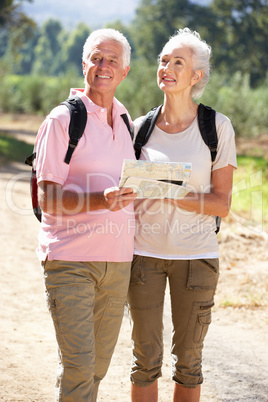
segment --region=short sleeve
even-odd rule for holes
[[[68,130],[70,119],[69,110],[64,106],[59,106],[52,111],[47,117],[41,126],[37,135],[36,148],[36,163],[37,179],[38,183],[41,181],[51,181],[62,185],[65,183],[69,170],[69,165],[64,162],[65,156],[68,148],[69,138]]]
[[[237,168],[236,152],[235,137],[235,133],[232,125],[230,119],[222,114],[218,113],[216,115],[216,128],[218,137],[218,141],[217,154],[215,160],[212,165],[212,170],[215,170],[231,165],[235,168]]]

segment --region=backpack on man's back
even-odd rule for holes
[[[72,96],[67,99],[61,103],[67,106],[69,110],[70,114],[69,135],[69,143],[65,158],[65,163],[69,164],[74,150],[77,145],[79,140],[83,134],[86,125],[87,119],[87,111],[85,106],[82,100],[77,96]],[[26,164],[32,167],[31,183],[31,192],[32,206],[34,214],[41,223],[42,213],[38,200],[38,187],[36,175],[36,153],[35,148],[33,153],[25,159],[25,164]]]

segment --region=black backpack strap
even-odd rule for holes
[[[210,149],[212,162],[216,159],[218,140],[215,121],[216,111],[213,109],[200,103],[198,109],[198,122],[200,131],[203,139],[206,144],[209,148]]]
[[[199,103],[198,112],[198,122],[200,131],[203,139],[206,144],[209,148],[211,153],[211,159],[213,163],[215,159],[217,152],[218,139],[217,135],[215,119],[216,118],[216,114],[215,110],[209,107]],[[221,222],[221,217],[216,216],[216,235],[219,231]]]
[[[25,164],[26,164],[32,167],[33,166],[33,162],[36,157],[36,152],[33,152],[32,154],[25,159]]]
[[[132,140],[133,138],[133,133],[132,133],[129,121],[127,114],[121,114],[121,116],[123,120],[126,125],[131,137]]]
[[[83,102],[79,96],[71,96],[60,104],[66,105],[70,112],[69,136],[70,138],[69,143],[64,162],[69,165],[73,152],[77,145],[79,140],[83,134],[87,120],[87,111],[85,106]]]
[[[135,155],[136,153],[136,159],[139,159],[140,157],[142,147],[147,143],[155,125],[157,119],[163,105],[159,105],[161,106],[155,107],[149,111],[145,117],[137,134],[134,145]]]

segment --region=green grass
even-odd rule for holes
[[[0,134],[0,162],[2,163],[5,161],[16,161],[24,163],[25,158],[31,154],[33,150],[33,145],[27,143],[5,134],[1,133]]]
[[[234,174],[234,180],[232,204],[232,211],[239,216],[249,225],[262,227],[268,225],[268,163],[264,157],[238,156],[238,168]]]

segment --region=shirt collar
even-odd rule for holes
[[[82,88],[71,88],[69,97],[70,96],[74,96],[75,95],[80,96],[85,105],[87,110],[89,113],[93,113],[99,111],[104,108],[100,107],[102,106],[97,105],[85,94],[85,90]],[[120,102],[114,97],[113,100],[113,113],[119,113],[120,115],[124,113],[127,113],[127,111],[123,104]]]

